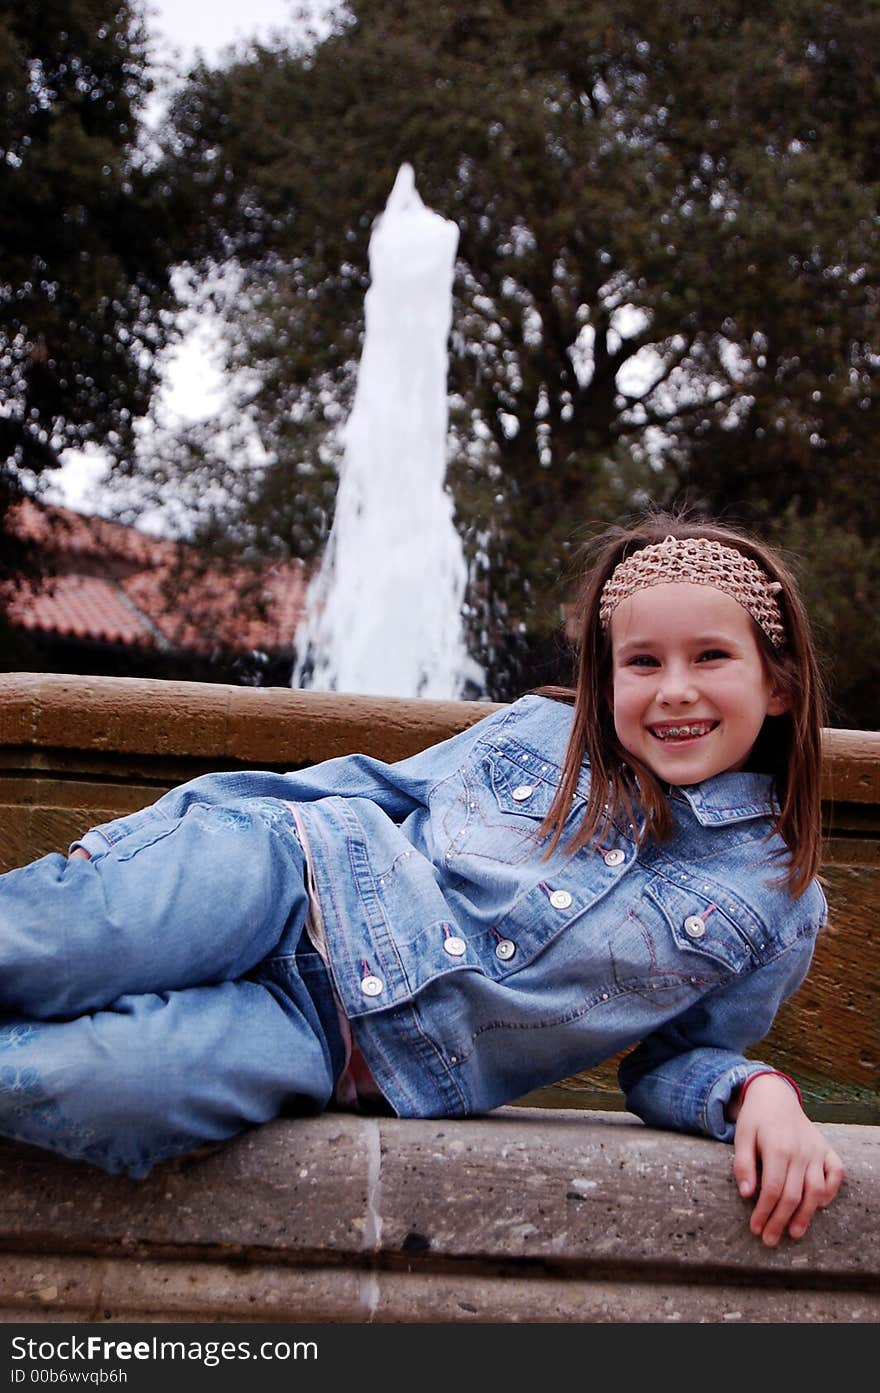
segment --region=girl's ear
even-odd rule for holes
[[[777,716],[783,714],[789,710],[791,705],[787,684],[777,682],[772,685],[768,699],[766,715]]]

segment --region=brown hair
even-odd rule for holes
[[[755,637],[770,679],[788,703],[784,714],[766,717],[748,764],[772,776],[779,810],[773,824],[789,851],[786,880],[791,895],[799,896],[818,872],[821,849],[821,733],[825,718],[825,693],[808,620],[793,573],[772,548],[743,533],[715,523],[664,513],[650,513],[631,526],[619,525],[606,529],[590,548],[591,557],[576,600],[578,671],[576,688],[543,687],[539,694],[574,704],[574,716],[560,783],[541,830],[552,835],[548,855],[560,840],[585,758],[591,766],[590,791],[583,819],[566,847],[571,854],[595,838],[610,812],[623,814],[633,823],[635,804],[645,813],[642,841],[648,835],[661,842],[672,834],[672,818],[662,786],[646,765],[624,750],[617,737],[608,696],[612,680],[610,639],[599,618],[601,591],[617,565],[635,551],[667,538],[702,538],[735,547],[783,587],[778,597],[786,634],[785,648],[777,650],[753,619]]]

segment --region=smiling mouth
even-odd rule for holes
[[[712,731],[719,723],[711,721],[704,721],[649,727],[650,733],[660,741],[687,740],[701,738]]]

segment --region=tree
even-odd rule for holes
[[[118,460],[132,451],[134,422],[145,414],[156,382],[156,356],[173,331],[170,313],[175,301],[170,285],[178,229],[185,223],[184,211],[140,146],[139,121],[150,86],[147,44],[138,5],[121,0],[0,0],[0,75],[5,98],[0,113],[0,400],[0,509],[57,463],[63,449],[96,443]],[[3,563],[13,574],[21,562],[8,536],[3,541]]]
[[[224,514],[238,543],[316,549],[324,538],[332,485],[333,432],[348,403],[359,346],[368,236],[402,160],[413,164],[422,198],[461,229],[450,385],[454,407],[452,478],[460,523],[475,562],[473,590],[487,646],[524,625],[536,646],[557,628],[559,604],[581,529],[649,498],[738,510],[765,530],[824,516],[874,545],[880,505],[873,459],[878,250],[878,79],[872,58],[880,40],[880,9],[869,0],[807,0],[761,7],[735,0],[646,6],[639,0],[472,0],[469,4],[396,0],[351,0],[324,41],[263,48],[219,71],[197,70],[175,107],[172,161],[203,200],[205,238],[192,246],[194,264],[235,263],[232,361],[248,368],[246,410],[267,448],[268,463],[234,485],[235,507]],[[505,695],[524,679],[523,655],[511,645],[494,659],[494,695]],[[202,470],[217,463],[205,433],[188,443]]]

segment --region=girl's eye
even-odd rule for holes
[[[637,654],[628,659],[627,666],[648,667],[654,667],[659,665],[658,660],[651,655],[647,654]]]
[[[728,658],[729,654],[727,651],[719,649],[706,650],[700,654],[699,659],[701,662],[718,660]]]

